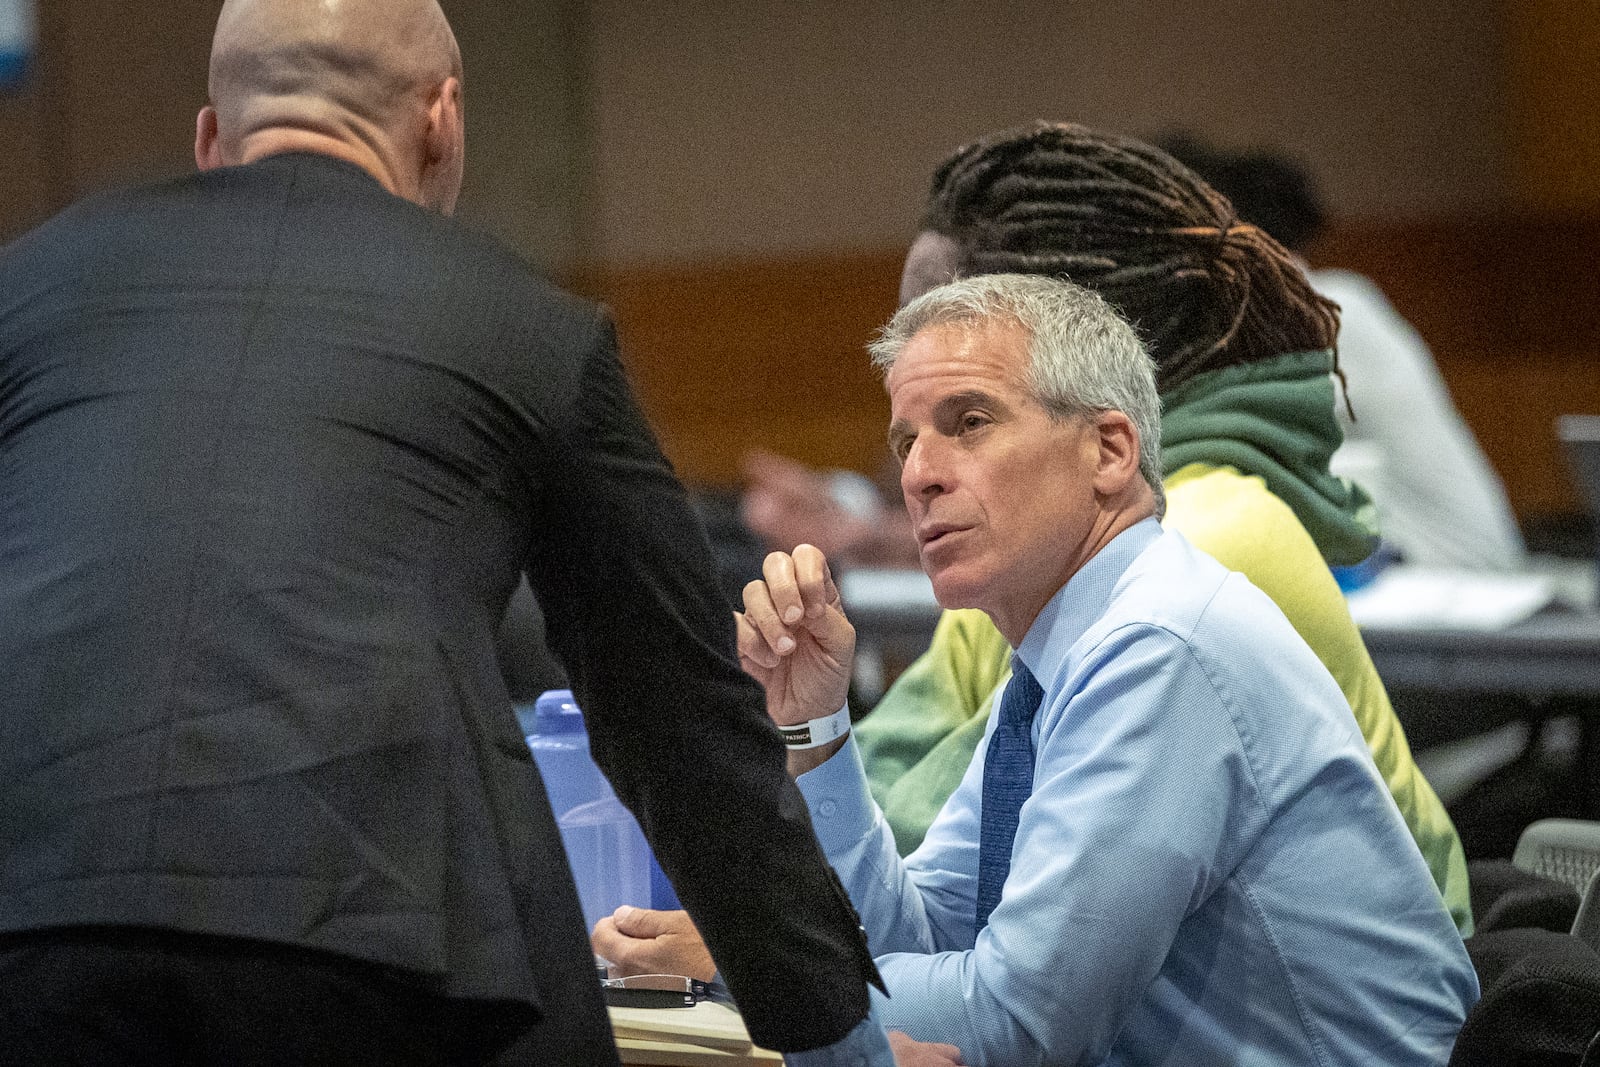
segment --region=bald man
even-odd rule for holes
[[[82,202],[0,252],[0,1061],[8,1063],[473,1063],[515,1042],[521,1061],[564,1066],[616,1062],[589,949],[557,831],[496,667],[492,633],[523,571],[549,614],[551,639],[589,716],[593,748],[701,926],[757,1042],[787,1051],[847,1042],[883,1063],[889,1047],[866,1013],[874,968],[850,906],[825,866],[757,685],[742,673],[702,532],[630,396],[604,316],[545,285],[512,253],[448,220],[462,180],[462,63],[448,24],[433,0],[230,0],[221,11],[191,176]]]

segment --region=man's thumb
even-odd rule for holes
[[[616,909],[612,917],[617,930],[626,936],[642,939],[655,937],[668,932],[670,925],[667,920],[669,913],[655,910],[624,905]]]

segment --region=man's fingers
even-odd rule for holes
[[[964,1067],[959,1048],[953,1045],[942,1043],[919,1042],[899,1030],[888,1030],[887,1034],[897,1067]]]
[[[763,576],[769,597],[777,616],[785,626],[791,626],[800,622],[804,616],[805,606],[802,593],[797,580],[797,567],[795,557],[785,552],[771,552],[763,560]]]
[[[624,909],[619,908],[618,912],[599,920],[590,938],[592,950],[612,963],[613,974],[649,973],[654,970],[661,948],[654,935],[640,933],[634,930],[623,930],[619,921],[619,915]],[[633,911],[643,911],[647,909],[629,909]]]
[[[795,638],[790,628],[780,617],[781,604],[777,602],[771,583],[757,580],[746,585],[743,596],[745,609],[745,616],[773,652],[780,656],[789,654],[795,647]],[[798,603],[797,596],[791,592],[791,599]]]
[[[662,911],[624,906],[597,924],[591,939],[592,949],[611,962],[613,976],[655,973],[686,975],[708,981],[715,976],[716,968],[696,927],[685,911]]]
[[[792,556],[794,576],[804,608],[804,616],[814,619],[823,615],[829,605],[837,601],[837,593],[825,555],[821,550],[810,544],[801,544],[795,548]]]
[[[777,666],[781,658],[754,619],[749,609],[749,590],[747,586],[746,596],[747,608],[746,613],[736,613],[736,638],[741,661],[749,660],[767,671]],[[750,583],[755,586],[761,583]]]
[[[624,951],[624,938],[616,929],[613,916],[608,916],[599,920],[591,934],[591,946],[594,952],[614,964],[619,963],[617,953]]]

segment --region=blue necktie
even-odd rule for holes
[[[1000,897],[1009,869],[1020,809],[1032,791],[1034,763],[1031,723],[1044,697],[1042,687],[1018,657],[1012,656],[1013,675],[1002,696],[997,724],[986,751],[983,779],[975,930],[981,933]]]

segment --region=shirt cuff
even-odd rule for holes
[[[787,1067],[896,1067],[885,1031],[877,1019],[875,1005],[872,1013],[835,1044],[809,1051],[785,1053],[784,1060]]]
[[[797,777],[796,782],[808,805],[816,833],[825,853],[831,856],[852,846],[873,829],[876,812],[859,751],[852,733],[838,752],[816,768]]]

